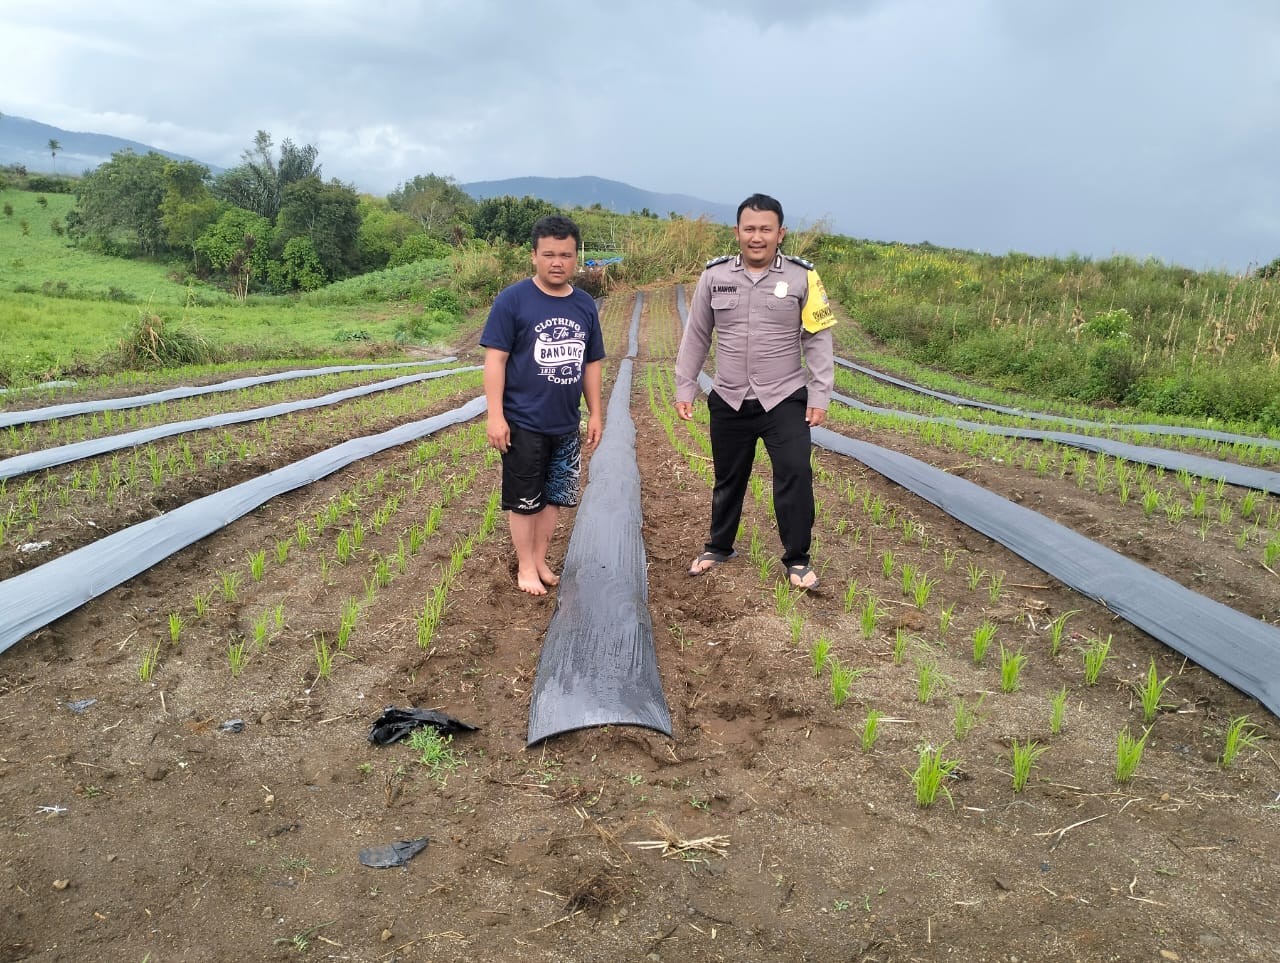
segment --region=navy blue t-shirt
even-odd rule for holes
[[[584,364],[605,358],[599,318],[595,302],[588,294],[576,288],[564,298],[545,294],[530,277],[505,288],[495,299],[481,337],[481,346],[508,352],[503,403],[505,420],[521,428],[550,435],[561,435],[579,430]]]

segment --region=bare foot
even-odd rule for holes
[[[560,582],[560,577],[553,572],[545,565],[538,566],[538,576],[541,582],[545,585],[551,587],[557,586]]]
[[[546,595],[547,591],[541,579],[537,576],[536,572],[531,576],[526,575],[522,570],[517,574],[517,583],[520,590],[534,596],[539,596]]]

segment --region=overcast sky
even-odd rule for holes
[[[1151,256],[1197,268],[1242,268],[1280,257],[1280,4],[1273,0],[808,0],[606,0],[577,4],[521,0],[0,0],[0,111],[70,129],[123,136],[225,167],[236,163],[258,129],[318,147],[324,174],[381,195],[413,175],[436,172],[465,181],[532,175],[593,175],[730,204],[757,190],[778,196],[792,225],[825,218],[834,231],[860,237],[1007,252]]]

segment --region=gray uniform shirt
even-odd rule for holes
[[[807,407],[827,409],[833,385],[833,342],[830,328],[812,334],[803,328],[801,314],[809,293],[807,268],[779,254],[761,279],[752,281],[739,256],[708,265],[694,290],[676,363],[676,401],[692,402],[698,394],[697,376],[708,355],[714,329],[717,355],[714,388],[717,394],[736,411],[747,397],[756,397],[768,411],[804,385],[808,390]]]

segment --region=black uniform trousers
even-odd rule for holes
[[[767,412],[757,399],[746,399],[737,412],[713,391],[709,394],[710,436],[715,474],[709,539],[704,550],[727,557],[733,550],[758,441],[763,438],[772,466],[774,507],[782,545],[784,566],[807,565],[815,513],[812,481],[810,432],[806,419],[807,389],[801,388]]]

